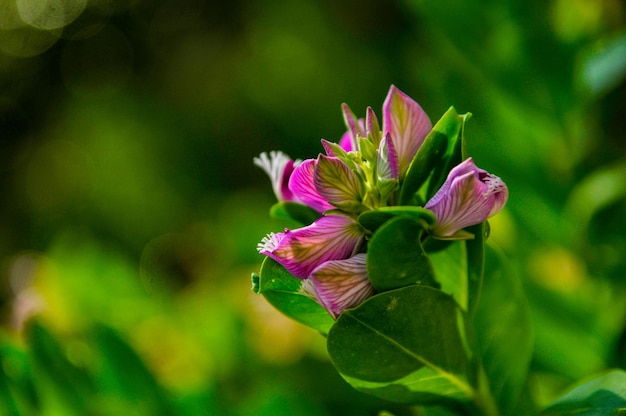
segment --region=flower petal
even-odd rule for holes
[[[307,159],[295,168],[289,179],[288,188],[298,200],[321,213],[334,208],[335,207],[327,202],[318,192],[315,186],[314,178],[317,161],[314,159]]]
[[[366,254],[362,253],[344,260],[327,261],[315,269],[308,280],[309,282],[305,287],[315,298],[335,319],[347,308],[355,307],[374,294],[374,288],[368,279],[366,265]]]
[[[382,135],[378,119],[375,113],[372,108],[368,106],[366,110],[366,118],[365,123],[366,129],[366,133],[370,139],[371,139],[375,146],[378,146],[382,138]]]
[[[399,178],[399,165],[398,156],[393,143],[390,137],[389,133],[387,133],[381,142],[378,151],[377,172],[379,180],[391,180]]]
[[[396,87],[392,85],[386,98],[383,105],[383,135],[390,133],[392,139],[399,158],[400,174],[403,178],[412,160],[422,144],[427,134],[431,131],[432,127],[430,119],[417,102],[401,91]]]
[[[363,131],[363,120],[358,120],[347,104],[343,103],[341,106],[345,124],[348,129],[348,133],[350,138],[351,151],[357,148],[357,138],[366,136]]]
[[[361,206],[362,196],[362,186],[359,177],[343,162],[337,158],[319,155],[314,175],[314,181],[315,187],[320,196],[336,207],[349,209]]]
[[[279,201],[297,201],[288,186],[289,179],[295,167],[295,162],[282,152],[278,151],[271,151],[269,155],[265,152],[262,153],[253,159],[254,164],[264,170],[270,178],[275,195]]]
[[[458,230],[484,221],[498,212],[505,204],[508,198],[508,189],[502,180],[498,177],[490,174],[486,171],[476,167],[471,157],[454,168],[449,174],[446,180],[440,189],[424,207],[433,211],[437,219],[431,231],[435,237],[452,237]]]
[[[354,254],[363,239],[364,233],[360,225],[350,217],[342,215],[329,215],[320,218],[311,225],[294,230],[287,230],[283,233],[271,234],[264,238],[257,248],[259,252],[272,258],[279,263],[294,276],[300,278],[306,278],[319,265],[329,260],[345,259]]]
[[[339,145],[347,152],[357,149],[353,146],[352,140],[351,133],[350,131],[346,131],[342,136],[339,142]]]

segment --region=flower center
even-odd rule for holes
[[[499,177],[486,173],[479,173],[480,180],[487,185],[487,190],[481,195],[485,198],[496,193],[499,193],[504,187],[504,183]]]

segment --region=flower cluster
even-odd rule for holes
[[[364,212],[398,204],[398,193],[414,159],[433,127],[429,118],[418,103],[392,85],[382,107],[382,127],[373,109],[367,107],[365,119],[358,119],[346,104],[342,105],[347,131],[338,143],[321,140],[325,152],[314,159],[294,161],[282,152],[263,153],[253,161],[270,176],[275,194],[279,201],[306,205],[319,213],[320,217],[309,226],[267,235],[258,246],[258,252],[275,260],[294,276],[302,280],[302,291],[315,299],[335,318],[345,309],[356,306],[376,292],[367,274],[367,242],[372,233],[358,222],[358,216]],[[464,228],[482,222],[499,211],[507,201],[508,191],[501,179],[479,168],[468,158],[451,170],[442,186],[423,206],[434,214],[436,221],[426,229],[428,236],[440,239],[463,239],[472,237]]]

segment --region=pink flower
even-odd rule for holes
[[[458,238],[463,236],[455,235],[460,230],[466,227],[480,223],[499,212],[505,204],[508,198],[508,189],[503,181],[498,177],[490,174],[486,171],[476,167],[472,159],[469,158],[452,169],[443,185],[424,207],[433,211],[437,219],[435,224],[430,231],[433,236],[440,238]]]

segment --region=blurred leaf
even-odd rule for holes
[[[593,215],[607,206],[623,198],[626,198],[626,162],[611,166],[606,166],[590,174],[576,185],[570,194],[565,210],[570,220],[579,225],[579,231],[585,231]]]
[[[410,165],[400,191],[400,205],[411,205],[415,203],[414,199],[416,194],[421,188],[426,194],[421,196],[426,200],[432,196],[432,192],[440,187],[449,171],[449,165],[453,166],[461,162],[461,138],[462,127],[469,114],[459,115],[452,106],[433,127],[433,129],[428,135]],[[426,181],[429,181],[427,189],[422,188]]]
[[[0,349],[0,356],[1,360],[0,371],[0,415],[9,415],[34,414],[40,410],[40,401],[35,389],[33,382],[34,380],[31,366],[27,354],[21,349],[14,346],[7,342],[2,342]]]
[[[496,400],[503,415],[508,415],[517,403],[525,383],[533,350],[533,333],[527,301],[520,282],[511,265],[506,262],[502,255],[487,245],[486,254],[484,284],[482,290],[482,295],[474,319],[474,326],[484,369],[489,381],[490,389]]]
[[[408,217],[418,222],[422,222],[424,226],[434,224],[435,220],[435,216],[431,211],[421,207],[411,206],[388,206],[366,211],[359,215],[358,222],[365,228],[372,232],[374,232],[387,221],[395,217],[402,216]]]
[[[0,414],[5,415],[20,415],[17,405],[16,401],[10,391],[8,381],[5,373],[0,368]]]
[[[551,406],[541,413],[541,416],[564,416],[568,415],[585,416],[617,416],[626,414],[626,373],[622,370],[614,370],[606,374],[577,387],[570,391],[554,402]]]
[[[174,414],[166,398],[166,394],[138,355],[121,337],[116,331],[103,325],[98,325],[94,330],[94,337],[103,361],[100,373],[100,387],[103,393],[108,394],[124,401],[128,408],[133,410],[134,414],[143,415],[151,415],[155,414],[169,415]]]
[[[587,89],[594,95],[603,93],[618,85],[621,80],[626,76],[626,33],[621,35],[607,42],[601,47],[594,45],[593,52],[588,53],[583,63],[581,70],[581,75],[582,81]]]
[[[257,294],[262,294],[267,300],[271,304],[282,313],[291,318],[324,334],[327,334],[334,321],[325,309],[312,299],[300,292],[301,280],[294,277],[285,270],[279,263],[268,257],[264,261],[258,276],[258,282],[253,282]],[[257,278],[253,276],[253,280]]]
[[[291,202],[279,202],[271,207],[270,214],[273,218],[280,219],[292,220],[304,225],[310,224],[320,218],[320,214],[318,212],[307,206],[299,203]]]
[[[611,294],[608,286],[605,293],[597,289],[584,295],[570,296],[529,283],[525,288],[528,294],[535,335],[533,367],[540,370],[558,374],[572,381],[603,370],[612,359],[612,355],[621,330],[623,329],[626,304],[622,298]]]
[[[433,286],[438,286],[432,265],[422,246],[421,239],[425,227],[413,219],[402,216],[390,220],[378,229],[369,242],[367,257],[367,271],[371,282],[378,291],[384,291],[414,284]]]
[[[468,351],[466,350],[463,315],[451,297],[436,289],[414,285],[376,295],[354,309],[344,311],[330,331],[327,342],[329,354],[338,371],[355,389],[392,401],[409,404],[430,403],[454,403],[468,400],[474,392],[468,381]]]
[[[29,345],[35,372],[35,379],[38,380],[37,387],[51,390],[44,392],[54,400],[59,402],[58,404],[66,413],[81,415],[86,413],[96,394],[95,384],[87,372],[71,363],[68,359],[61,344],[38,322],[32,322],[28,328],[26,338]],[[41,382],[40,377],[45,378],[46,383]]]

